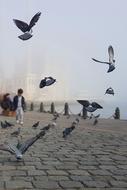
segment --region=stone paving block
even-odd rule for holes
[[[92,177],[95,182],[96,180],[99,181],[100,180],[101,181],[105,181],[105,182],[116,179],[112,176],[107,176],[101,175],[103,176],[97,175],[93,175]]]
[[[124,188],[122,187],[127,188],[127,182],[121,181],[114,181],[116,180],[112,181],[114,180],[110,181],[110,184],[114,187],[116,187],[121,188],[119,187]]]
[[[73,162],[63,161],[65,162],[61,162],[61,164],[66,165],[74,166],[78,166],[79,165],[78,162]]]
[[[88,169],[92,170],[96,169],[97,171],[98,167],[99,166],[87,165],[79,165],[78,168],[84,170],[90,170]]]
[[[122,162],[124,161],[119,161],[117,160],[115,161],[116,165],[127,165],[127,161]]]
[[[127,175],[127,170],[119,169],[115,170],[110,170],[111,173],[117,175]]]
[[[12,170],[16,170],[16,167],[14,166],[9,166],[3,165],[1,166],[0,167],[0,171],[7,171]]]
[[[127,183],[127,175],[119,175],[121,176],[117,175],[113,175],[113,177],[114,179],[120,181],[118,180],[122,181],[126,181]]]
[[[40,162],[40,158],[27,156],[25,156],[23,157],[25,162]]]
[[[62,170],[48,170],[46,171],[48,175],[63,175],[61,176],[66,175],[64,176],[68,175],[68,173]]]
[[[46,175],[46,173],[42,170],[28,170],[28,176],[35,176]]]
[[[101,188],[102,186],[102,188],[106,187],[110,187],[110,186],[107,182],[99,181],[83,181],[83,184],[87,187],[97,187]]]
[[[63,161],[70,162],[76,162],[78,160],[75,158],[59,158],[59,160],[65,162]]]
[[[44,170],[55,170],[55,166],[47,165],[40,165],[35,167],[37,168],[35,169]]]
[[[44,165],[50,165],[55,166],[56,165],[60,165],[62,163],[59,161],[43,161]]]
[[[5,167],[6,166],[15,166],[13,167],[18,166],[23,166],[24,164],[24,162],[20,161],[21,162],[13,161],[15,162],[10,161],[9,162],[5,162],[3,163]]]
[[[17,170],[25,170],[23,171],[28,170],[35,170],[35,166],[17,166]]]
[[[16,176],[12,177],[12,180],[17,181],[15,180],[20,181],[30,181],[30,183],[33,179],[33,177],[27,177],[29,176],[21,177],[23,176],[17,177],[18,176],[14,177]]]
[[[123,161],[127,161],[127,157],[118,155],[113,155],[110,157],[114,160]]]
[[[20,189],[22,188],[26,189],[24,188],[32,188],[32,186],[31,182],[25,182],[27,181],[22,182],[24,181],[20,181],[14,180],[16,181],[9,181],[5,183],[6,189],[9,190],[9,189],[16,190],[20,188]]]
[[[49,180],[49,176],[34,176],[34,180],[41,181],[48,181]]]
[[[57,182],[53,181],[33,181],[33,184],[35,188],[46,189],[51,189],[52,190],[60,188]]]
[[[117,165],[118,170],[119,169],[123,169],[127,170],[127,165]]]
[[[86,176],[88,175],[84,176],[74,175],[75,176],[71,175],[69,176],[70,178],[71,179],[75,181],[92,181],[93,180],[92,176]]]
[[[49,178],[47,179],[54,181],[60,181],[67,180],[65,181],[70,180],[69,177],[70,176],[61,176],[63,175],[56,176],[58,175],[52,176],[51,175],[47,177]]]
[[[27,176],[27,175],[26,171],[14,170],[10,171],[3,171],[3,176]]]
[[[56,158],[52,158],[54,157],[49,158],[51,157],[44,158],[43,155],[40,157],[38,157],[42,160],[40,161],[44,161],[51,162],[49,161],[54,162],[60,161]]]
[[[69,170],[73,169],[71,170],[76,169],[77,169],[77,165],[66,165],[62,164],[54,167],[56,167],[56,169],[62,169],[64,170],[71,169]]]
[[[82,185],[81,182],[75,181],[60,181],[59,183],[61,187],[66,188],[79,188],[83,187],[83,183]]]
[[[117,164],[113,161],[108,161],[104,160],[106,161],[102,160],[100,160],[98,161],[99,165],[115,165]]]
[[[88,161],[84,161],[83,163],[83,161],[78,163],[80,163],[80,165],[86,165],[84,166],[88,165],[92,166],[90,165],[94,166],[98,166],[99,164],[99,162],[92,161],[94,162],[90,161],[92,162]]]
[[[88,176],[91,175],[87,172],[89,171],[82,170],[68,170],[69,174],[74,175],[79,175]]]
[[[40,162],[32,162],[24,161],[24,165],[27,166],[33,166],[37,167],[42,166],[42,163]]]
[[[100,165],[99,168],[105,170],[116,170],[118,168],[114,165]]]
[[[105,175],[110,176],[112,175],[112,173],[106,170],[100,170],[102,169],[98,170],[88,170],[89,173],[93,175],[96,175],[107,176]]]

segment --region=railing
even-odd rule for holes
[[[31,103],[27,103],[26,109],[27,107],[26,111],[38,111],[42,113],[49,113],[53,114],[55,113],[62,114],[66,116],[73,115],[77,115],[82,116],[85,120],[87,117],[87,113],[86,109],[85,112],[82,108],[80,112],[76,114],[76,113],[73,112],[70,108],[68,103],[67,102],[64,104],[63,105],[63,109],[59,110],[59,112],[55,110],[57,109],[54,107],[57,107],[54,102],[51,103],[49,107],[49,110],[45,110],[45,107],[48,107],[42,102],[39,103],[41,104],[36,104],[32,102]]]

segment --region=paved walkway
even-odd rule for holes
[[[81,119],[79,125],[65,141],[62,137],[62,132],[65,127],[69,127],[74,119],[74,116],[68,119],[64,116],[60,117],[58,120],[58,124],[55,128],[50,130],[46,135],[35,143],[24,156],[23,161],[17,162],[14,156],[6,152],[0,151],[0,190],[41,190],[92,190],[101,190],[105,189],[112,190],[123,190],[127,189],[127,121],[106,120],[102,119],[99,122],[97,126],[92,126],[93,120],[86,120]],[[21,134],[23,141],[28,138],[38,133],[43,126],[48,123],[48,121],[52,119],[52,115],[32,112],[27,112],[25,115],[25,126],[22,127]],[[11,129],[0,129],[0,144],[8,139],[14,140],[10,135],[10,133],[19,127],[17,125]],[[41,127],[35,130],[31,128],[32,124],[40,120]],[[2,121],[6,120],[14,122],[14,118],[1,117]]]

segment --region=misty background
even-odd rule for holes
[[[127,0],[121,0],[70,0],[22,0],[22,2],[15,0],[0,0],[0,42],[1,46],[0,55],[0,89],[1,93],[16,93],[18,88],[23,88],[26,99],[40,101],[54,101],[83,99],[96,100],[103,104],[119,106],[122,109],[126,109],[127,101],[126,73],[127,69],[127,58],[126,54],[127,44],[127,23],[125,19],[127,16],[126,6],[127,8]],[[18,38],[22,33],[13,22],[13,19],[18,19],[29,23],[32,17],[39,11],[42,13],[40,19],[33,28],[33,37],[27,41],[23,41]],[[92,57],[104,61],[108,61],[108,48],[109,44],[113,46],[115,54],[116,68],[113,72],[107,74],[108,65],[96,63],[92,61]],[[40,80],[46,76],[53,76],[57,81],[54,85],[41,89],[39,89]],[[106,89],[111,86],[114,89],[115,95],[104,95]]]

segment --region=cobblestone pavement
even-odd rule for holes
[[[101,118],[97,126],[92,125],[92,120],[86,120],[81,119],[79,125],[65,141],[62,137],[62,132],[65,127],[69,127],[74,119],[74,116],[68,119],[64,116],[58,119],[58,125],[54,128],[50,129],[45,136],[37,141],[25,154],[22,161],[17,162],[14,156],[6,152],[0,151],[0,190],[16,190],[56,190],[102,190],[106,189],[111,190],[123,190],[127,189],[127,121],[105,120]],[[38,133],[42,127],[52,119],[52,115],[32,112],[27,112],[25,115],[25,123],[23,127],[21,127],[21,135],[23,141],[28,138]],[[0,129],[0,136],[1,138],[0,143],[7,141],[15,141],[10,135],[10,133],[19,127],[17,125],[11,129]],[[40,127],[36,130],[31,128],[32,124],[40,120]],[[1,121],[7,120],[13,122],[15,121],[14,118],[1,117]]]

